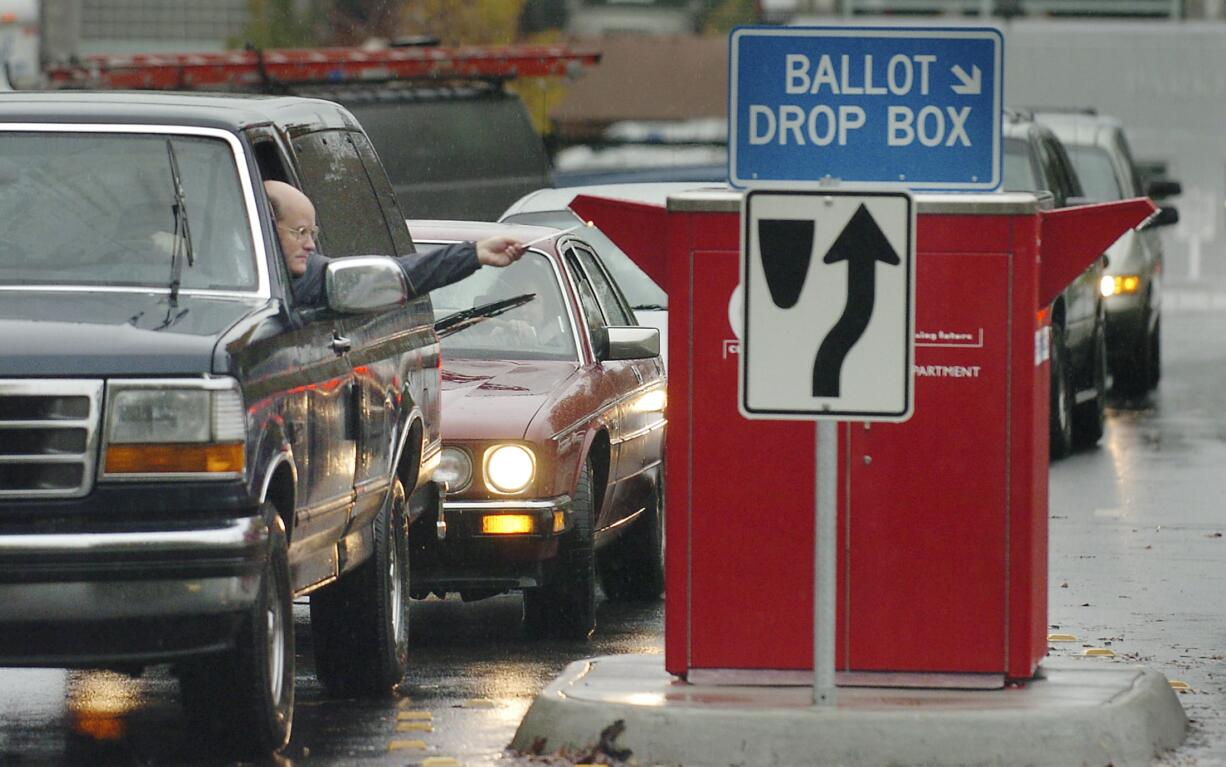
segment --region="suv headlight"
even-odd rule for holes
[[[532,482],[535,472],[535,457],[531,450],[523,446],[515,444],[506,444],[493,447],[486,452],[484,463],[485,480],[490,489],[498,493],[513,494],[521,492]]]
[[[245,469],[245,418],[241,395],[235,380],[224,378],[201,379],[131,380],[108,382],[107,396],[103,478],[112,479],[174,476],[186,479],[227,479],[243,476]]]

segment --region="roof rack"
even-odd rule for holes
[[[579,50],[563,45],[435,47],[431,46],[397,47],[371,50],[360,48],[252,49],[218,53],[95,55],[48,67],[46,74],[51,87],[177,90],[234,90],[285,91],[300,85],[334,85],[384,82],[396,80],[474,80],[499,82],[520,77],[572,75],[599,62],[601,54],[594,50]]]

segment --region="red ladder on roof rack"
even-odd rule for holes
[[[601,53],[558,45],[525,46],[411,47],[368,50],[359,48],[325,48],[250,50],[215,53],[114,55],[90,55],[74,63],[50,66],[46,74],[53,87],[136,89],[250,89],[270,85],[346,84],[408,79],[448,80],[453,79],[504,80],[519,77],[566,75],[599,62]]]

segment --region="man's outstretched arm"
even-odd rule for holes
[[[458,243],[399,258],[409,280],[414,295],[420,295],[458,281],[470,275],[482,266],[506,267],[523,256],[524,249],[515,238],[499,236],[478,241]]]

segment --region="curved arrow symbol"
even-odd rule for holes
[[[980,69],[977,65],[973,65],[970,75],[959,65],[954,65],[950,71],[961,83],[956,85],[950,85],[953,92],[960,95],[979,95],[982,90],[982,73]]]
[[[900,259],[865,205],[861,204],[822,260],[828,264],[847,260],[848,289],[845,309],[818,349],[813,369],[812,394],[816,397],[838,397],[840,393],[840,381],[843,364],[847,355],[864,333],[871,318],[875,299],[875,270],[877,261],[890,265],[900,265]]]

